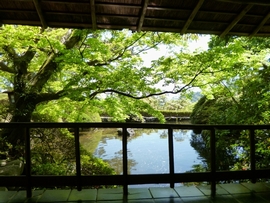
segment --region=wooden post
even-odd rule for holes
[[[173,188],[174,188],[175,183],[174,180],[174,157],[173,140],[173,130],[174,129],[170,128],[168,130],[168,139],[169,155],[169,162],[170,178],[170,187]]]
[[[210,140],[211,159],[211,174],[212,178],[211,185],[211,196],[214,197],[215,197],[216,193],[216,178],[215,180],[216,172],[216,142],[215,133],[215,129],[211,129]]]
[[[25,138],[25,151],[26,167],[26,173],[27,183],[26,190],[27,194],[27,198],[31,198],[32,197],[31,176],[31,154],[30,137],[30,129],[28,128],[24,128],[23,131]]]
[[[255,152],[255,134],[254,129],[250,129],[249,131],[250,145],[250,162],[252,174],[251,181],[252,183],[256,183],[256,179],[255,174],[256,167]]]
[[[128,163],[127,158],[128,160],[127,153],[127,134],[128,136],[127,128],[125,127],[123,128],[122,129],[123,132],[122,137],[122,142],[123,158],[123,178],[124,176],[123,192],[124,196],[127,196],[128,194],[128,186],[127,181],[128,183],[127,179],[128,171]]]
[[[76,126],[74,135],[75,137],[75,148],[76,164],[76,169],[77,185],[77,190],[80,191],[82,190],[81,177],[81,167],[80,150],[79,133],[79,128],[77,127]]]

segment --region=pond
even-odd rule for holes
[[[161,129],[135,129],[135,135],[128,137],[128,174],[150,174],[169,173],[169,161],[168,138],[167,130]],[[122,137],[117,134],[117,129],[99,129],[85,134],[80,137],[81,143],[84,147],[96,156],[109,163],[115,170],[117,174],[122,174]],[[202,159],[190,144],[192,130],[174,130],[173,138],[174,142],[174,150],[175,172],[178,173],[183,173],[192,170],[194,165],[202,164]]]

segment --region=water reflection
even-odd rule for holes
[[[168,135],[167,130],[159,129],[136,129],[134,136],[128,138],[128,174],[148,174],[169,173],[169,168]],[[117,135],[117,129],[108,131],[102,129],[102,133],[98,132],[94,136],[95,131],[91,133],[91,137],[95,140],[98,140],[95,136],[99,136],[99,141],[94,144],[91,147],[95,156],[101,158],[109,163],[115,170],[118,174],[122,174],[122,138]],[[202,161],[198,154],[190,144],[190,142],[192,131],[188,130],[174,130],[174,150],[175,172],[178,173],[183,173],[192,170],[194,165],[198,165],[202,164]],[[83,135],[81,139],[82,144],[89,147],[89,144],[83,142],[91,142],[91,139],[87,139],[84,137],[90,135]]]

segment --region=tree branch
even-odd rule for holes
[[[54,59],[59,56],[61,56],[61,53],[51,53],[47,58],[47,59],[40,68],[38,72],[34,78],[32,80],[32,86],[31,91],[34,92],[40,92],[45,84],[54,73],[56,70],[58,66],[58,62],[57,64]],[[71,30],[67,30],[69,31],[63,36],[62,41],[68,50],[72,48],[79,42],[81,38],[78,32],[82,33],[81,32],[81,31],[74,30],[72,33]]]
[[[42,93],[37,95],[36,102],[37,104],[42,102],[46,102],[59,99],[65,96],[65,92],[66,91],[62,90],[56,93]]]
[[[155,96],[160,96],[166,94],[177,94],[181,92],[186,89],[190,89],[192,87],[190,86],[196,79],[196,78],[204,72],[204,69],[198,71],[188,83],[179,89],[175,91],[175,90],[170,91],[166,91],[155,93],[150,94],[143,96],[135,96],[129,93],[127,93],[112,89],[101,90],[94,92],[93,93],[89,95],[90,100],[91,99],[95,98],[96,95],[104,93],[115,93],[120,95],[125,96],[130,98],[140,100],[138,99],[143,99]]]
[[[97,91],[91,94],[90,94],[89,98],[92,99],[97,95],[99,94],[106,93],[115,93],[120,95],[125,96],[130,98],[140,100],[138,99],[143,99],[155,96],[160,96],[166,94],[177,94],[183,91],[183,90],[191,88],[191,86],[190,86],[203,71],[204,70],[200,70],[188,83],[179,89],[175,91],[174,90],[170,91],[166,91],[155,93],[150,94],[143,96],[135,96],[129,93],[127,93],[112,89],[108,89],[100,91]]]
[[[225,83],[221,81],[220,84],[221,82],[221,86],[222,85],[226,88],[230,95],[230,96],[235,104],[239,107],[240,107],[240,104],[237,102],[232,93],[226,84],[223,84]]]
[[[35,55],[36,53],[37,52],[32,49],[34,48],[30,46],[24,54],[17,59],[15,60],[17,65],[18,71],[22,73],[23,74],[27,74],[28,70],[27,71],[28,67],[28,66],[31,61]]]
[[[72,31],[70,36],[72,37],[67,37],[64,43],[64,44],[66,47],[66,49],[70,49],[74,47],[81,39],[81,32],[83,31],[79,30],[74,30],[73,33]],[[69,32],[68,33],[69,35]]]
[[[145,33],[144,33],[141,35],[134,41],[127,46],[115,53],[110,59],[105,62],[101,62],[96,60],[88,62],[87,64],[91,66],[100,66],[109,65],[110,63],[120,59],[124,54],[125,52],[135,44],[142,38],[147,34]],[[157,46],[159,44],[157,43],[153,45],[153,46],[145,48],[141,50],[136,53],[133,54],[136,55],[144,51],[146,51]]]
[[[4,62],[0,62],[0,70],[6,72],[15,74],[13,73],[15,73],[17,72],[13,69],[7,66]]]
[[[18,58],[18,54],[17,56],[15,49],[9,46],[4,46],[3,48],[7,53],[10,58],[14,60],[16,58]]]

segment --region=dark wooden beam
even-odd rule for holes
[[[84,23],[77,24],[79,23],[65,22],[50,22],[49,21],[48,26],[52,27],[56,27],[63,28],[61,27],[72,28],[87,28],[91,29],[93,25]],[[100,26],[99,24],[99,29],[111,29],[120,30],[124,28],[132,30],[137,31],[137,26],[123,25],[105,25],[101,24]],[[179,29],[177,28],[173,28],[153,27],[144,27],[143,26],[142,31],[171,32],[175,33],[179,33]],[[27,21],[21,20],[23,21],[11,20],[5,20],[1,23],[6,24],[17,24],[26,25],[39,26],[41,22],[37,21]],[[200,34],[212,34],[216,35],[220,34],[220,31],[212,30],[213,31],[203,30],[198,30],[192,29],[194,30],[189,30],[189,33]],[[247,33],[237,32],[230,32],[227,34],[233,35],[244,36],[248,36],[248,34]],[[270,37],[269,33],[259,33],[254,36],[263,37]]]
[[[252,7],[253,6],[252,4],[248,4],[239,14],[230,24],[220,35],[220,37],[223,37],[236,25],[244,16]]]
[[[270,17],[270,12],[269,12],[260,23],[256,28],[250,35],[250,37],[252,37],[258,33],[259,31],[269,19]]]
[[[186,33],[187,30],[194,18],[204,2],[204,0],[199,0],[199,1],[189,17],[185,24],[180,33],[182,34]]]
[[[237,14],[238,13],[232,12],[225,12],[217,11],[203,10],[199,10],[197,14],[208,14],[219,15],[236,16]],[[191,10],[185,9],[168,8],[150,7],[148,5],[147,10],[157,10],[169,12],[171,11],[178,12],[191,12]],[[82,16],[88,16],[92,15],[88,13],[72,13],[64,12],[56,11],[58,12],[49,11],[45,12],[43,11],[44,14],[48,14],[65,15]],[[0,9],[0,12],[3,13],[11,13],[9,12],[18,13],[23,13],[32,14],[36,13],[36,11],[30,10],[18,10],[12,9],[6,10]],[[247,14],[244,16],[249,17],[260,18],[264,17],[263,15],[259,14]],[[119,5],[119,7],[128,8],[142,8],[138,6],[126,7],[128,6]],[[95,3],[95,6],[106,6],[103,4],[99,4]],[[85,4],[85,6],[89,5],[89,3],[87,4]],[[72,3],[68,3],[66,4],[70,4]]]
[[[147,7],[149,0],[144,0],[144,2],[142,8],[140,17],[138,25],[137,31],[140,32],[143,25],[144,20],[147,8]]]
[[[96,18],[95,4],[95,0],[90,0],[91,10],[91,15],[92,25],[92,29],[95,30],[97,29]]]
[[[45,29],[48,27],[47,24],[47,23],[45,19],[40,5],[39,0],[33,0],[33,2],[35,6],[37,12],[40,20],[41,22],[42,28]]]
[[[264,5],[270,6],[268,5],[270,5],[270,1],[268,0],[215,0],[218,1],[225,2],[234,3],[249,4]]]

